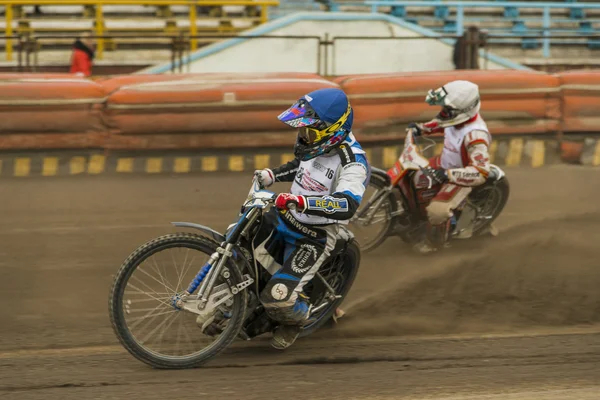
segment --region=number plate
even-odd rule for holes
[[[390,178],[393,185],[396,185],[402,178],[405,174],[406,171],[402,166],[399,160],[395,162],[394,166],[387,171],[387,174]]]

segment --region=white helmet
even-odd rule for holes
[[[442,109],[435,119],[437,126],[443,128],[458,125],[467,121],[477,115],[480,109],[480,98],[478,86],[472,82],[459,80],[450,82],[443,86],[435,90],[430,90],[427,95],[426,102],[431,105],[437,105],[442,106]]]

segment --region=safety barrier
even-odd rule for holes
[[[333,80],[343,87],[360,113],[357,123],[357,128],[365,128],[370,125],[379,126],[383,120],[396,124],[404,124],[414,121],[421,121],[431,118],[432,110],[424,101],[425,94],[428,88],[435,89],[447,82],[456,79],[469,80],[479,85],[484,106],[484,113],[490,129],[496,134],[532,134],[557,132],[560,128],[560,93],[559,80],[557,76],[541,73],[517,71],[462,71],[458,73],[454,71],[430,73],[373,75],[343,77]]]
[[[560,75],[560,82],[562,89],[562,130],[565,132],[600,132],[600,74],[596,71],[572,71]]]
[[[262,147],[266,143],[277,145],[289,144],[289,135],[277,135],[269,132],[281,131],[282,125],[275,117],[293,101],[308,92],[320,88],[338,86],[318,75],[290,73],[264,74],[214,74],[162,75],[162,80],[157,80],[152,75],[123,78],[116,78],[124,84],[113,91],[106,102],[105,111],[106,122],[112,128],[112,135],[107,148],[186,148],[190,147],[203,148],[230,148],[233,144],[245,147]],[[110,79],[100,83],[113,87]],[[223,140],[223,133],[228,133],[227,140]]]
[[[106,93],[103,87],[92,81],[66,74],[53,74],[40,76],[33,74],[0,74],[0,149],[21,149],[88,148],[102,145],[107,132],[102,120],[102,107],[106,100]]]
[[[509,145],[501,156],[505,158],[517,151],[526,152],[528,147],[538,149],[542,140],[549,139],[563,141],[562,152],[572,154],[573,145],[566,144],[565,140],[599,132],[596,114],[600,100],[600,71],[573,72],[557,75],[526,71],[456,71],[452,72],[346,76],[329,80],[314,74],[279,73],[259,74],[183,74],[116,76],[93,81],[65,74],[0,74],[1,117],[0,130],[0,150],[22,151],[56,149],[81,149],[114,152],[149,150],[174,150],[191,153],[228,151],[234,149],[251,153],[273,149],[290,148],[294,140],[289,128],[277,121],[276,116],[300,96],[317,88],[342,87],[348,94],[355,110],[355,133],[366,147],[398,145],[404,137],[404,129],[409,122],[429,120],[437,110],[423,102],[427,90],[456,79],[472,80],[480,86],[483,105],[482,113],[496,138],[503,140],[526,136],[533,144]],[[600,157],[591,158],[600,162]]]

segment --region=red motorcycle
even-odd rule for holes
[[[434,179],[427,174],[430,160],[422,155],[425,151],[436,144],[432,139],[414,136],[413,131],[409,130],[405,139],[403,151],[393,167],[387,171],[373,167],[370,182],[360,207],[350,222],[351,229],[355,235],[363,252],[368,252],[378,247],[390,236],[397,236],[409,244],[414,244],[424,236],[427,220],[425,208],[431,198],[437,192]],[[492,223],[501,213],[509,198],[509,183],[502,169],[492,164],[489,176],[484,184],[474,188],[463,204],[454,211],[455,217],[453,228],[450,235],[451,239],[465,239],[486,234],[496,234],[492,227]],[[429,189],[418,196],[414,184],[414,174],[421,170],[429,182]],[[422,139],[432,143],[421,151],[418,141]],[[375,189],[369,197],[369,189]],[[427,199],[427,191],[431,195]]]

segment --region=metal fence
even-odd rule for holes
[[[335,36],[331,37],[288,35],[254,35],[250,36],[228,35],[213,35],[191,36],[181,34],[177,36],[144,36],[116,35],[90,36],[93,38],[107,41],[121,38],[156,39],[155,45],[170,52],[170,66],[164,72],[180,73],[190,71],[190,61],[193,50],[193,42],[206,45],[223,39],[264,40],[287,40],[297,43],[308,41],[315,43],[311,54],[307,53],[302,55],[305,59],[314,57],[314,68],[310,71],[322,75],[330,75],[345,74],[340,69],[340,59],[339,48],[349,41],[370,42],[374,44],[378,42],[435,41],[441,40],[448,45],[448,57],[452,57],[454,49],[454,44],[459,37],[455,35],[441,35],[433,37],[413,36],[405,36],[393,37]],[[39,56],[43,42],[58,39],[70,39],[65,36],[45,36],[13,37],[4,36],[4,40],[13,40],[15,49],[18,54],[16,70],[24,72],[38,72],[44,65]],[[507,35],[489,35],[484,42],[476,44],[480,49],[479,56],[483,58],[483,64],[479,65],[479,69],[489,69],[490,53],[495,47],[519,44],[523,40],[536,41],[540,43],[548,37],[540,35],[525,35],[521,36]],[[566,35],[551,37],[555,44],[572,45],[587,40],[600,41],[600,34],[596,35]],[[357,57],[365,57],[360,53]],[[268,58],[265,63],[271,62]],[[77,37],[71,37],[74,41]],[[240,72],[244,70],[241,66]],[[273,59],[278,55],[274,54]]]

